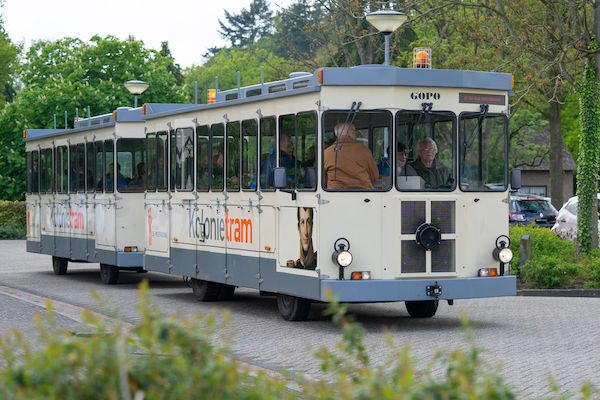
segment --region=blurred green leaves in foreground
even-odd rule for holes
[[[487,365],[480,356],[482,350],[473,343],[468,325],[464,323],[470,347],[466,349],[436,351],[436,359],[420,369],[406,347],[397,347],[388,334],[389,356],[385,362],[376,365],[370,361],[363,328],[348,315],[345,307],[332,298],[328,313],[341,330],[341,340],[334,351],[323,348],[316,350],[325,378],[316,380],[285,372],[276,374],[249,367],[235,360],[229,346],[230,340],[229,317],[226,312],[188,318],[167,316],[153,305],[144,282],[139,293],[140,320],[136,326],[129,327],[114,319],[102,318],[87,310],[82,317],[92,333],[76,335],[59,327],[50,302],[45,317],[37,317],[38,337],[35,347],[26,341],[22,332],[14,331],[0,339],[0,398],[8,399],[295,399],[515,399],[514,390],[505,383],[499,368]],[[598,393],[586,384],[579,395],[583,399],[600,398]],[[563,398],[555,387],[556,398]]]

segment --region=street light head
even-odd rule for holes
[[[131,80],[126,82],[125,81],[124,85],[128,90],[131,94],[138,95],[143,93],[149,86],[150,85],[146,82],[138,80]]]
[[[366,16],[367,21],[374,26],[377,30],[386,35],[390,34],[404,24],[408,18],[406,14],[397,11],[391,10],[380,10],[374,12],[368,13]]]

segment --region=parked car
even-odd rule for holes
[[[512,194],[510,198],[509,207],[509,223],[513,225],[520,224],[528,224],[534,221],[537,226],[551,228],[555,223],[558,212],[551,203],[549,198],[532,195],[526,195]]]
[[[568,199],[566,203],[560,209],[556,218],[556,222],[551,230],[563,238],[575,240],[577,235],[577,220],[578,198],[579,197],[575,196]],[[597,196],[599,209],[600,211],[600,193]],[[599,216],[598,227],[600,232],[600,214]]]

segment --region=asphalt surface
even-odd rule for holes
[[[473,343],[485,349],[483,357],[490,366],[489,371],[501,365],[501,373],[520,398],[539,398],[553,395],[549,381],[552,377],[563,393],[577,394],[586,379],[600,389],[600,347],[597,342],[600,331],[600,298],[532,297],[513,297],[456,301],[453,307],[441,302],[436,316],[427,320],[410,319],[402,303],[368,304],[350,305],[349,310],[364,327],[367,333],[366,342],[372,362],[383,363],[390,354],[385,334],[390,333],[396,345],[409,346],[411,354],[423,366],[434,358],[438,349],[467,348],[470,344],[461,328],[463,315],[472,323]],[[107,286],[100,282],[98,264],[70,264],[67,276],[53,275],[50,256],[25,253],[25,241],[0,241],[0,285],[19,293],[28,294],[37,298],[48,298],[66,305],[92,308],[103,313],[91,293],[97,291],[107,305],[117,311],[120,319],[132,323],[138,320],[136,287],[144,278],[148,279],[155,304],[167,313],[188,315],[226,310],[231,313],[232,347],[239,358],[261,367],[272,369],[284,368],[317,377],[321,376],[319,362],[313,354],[322,346],[333,350],[340,339],[340,332],[322,312],[326,307],[321,304],[313,305],[309,321],[287,323],[279,315],[274,297],[261,297],[256,290],[238,289],[232,301],[219,303],[199,303],[180,278],[154,273],[143,274],[123,273],[119,285]],[[42,307],[15,297],[7,297],[0,287],[0,333],[13,326],[32,331],[33,323],[30,319],[35,312],[44,312]],[[70,311],[60,315],[60,323],[71,329],[82,328]]]

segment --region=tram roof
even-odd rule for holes
[[[142,108],[120,107],[112,113],[95,116],[88,118],[83,118],[75,121],[75,127],[70,129],[26,129],[24,132],[24,141],[37,140],[52,137],[71,134],[115,126],[115,122],[143,122]]]
[[[425,69],[403,68],[381,65],[361,65],[361,66],[337,68],[331,67],[318,69],[313,73],[302,72],[290,74],[290,78],[283,80],[258,84],[216,92],[216,102],[211,104],[177,104],[145,103],[145,119],[153,119],[185,112],[190,112],[290,96],[311,92],[320,91],[322,86],[397,86],[444,87],[471,89],[494,90],[508,91],[512,96],[512,74],[506,73],[464,70]]]

